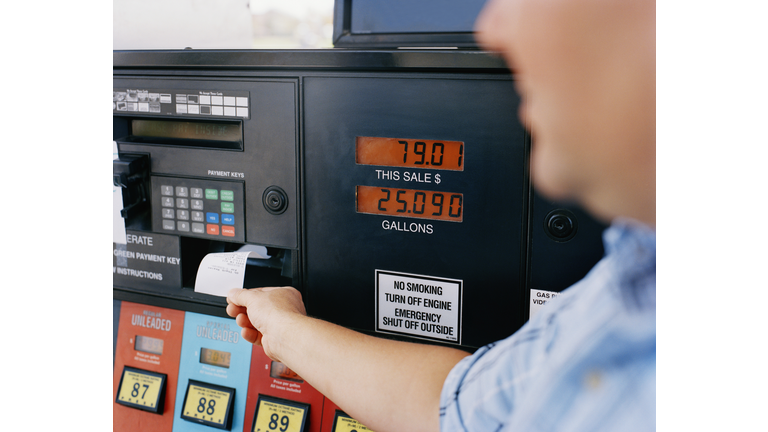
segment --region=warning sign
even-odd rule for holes
[[[461,343],[461,315],[462,281],[460,280],[376,270],[377,309],[377,318],[376,331],[402,334],[442,341]]]

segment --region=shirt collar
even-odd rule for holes
[[[655,308],[656,278],[656,234],[654,229],[635,220],[624,218],[620,218],[613,221],[611,225],[602,235],[607,256],[611,258],[614,266],[616,281],[621,293],[622,298],[628,309],[642,309]]]

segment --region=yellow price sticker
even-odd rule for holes
[[[337,413],[334,427],[333,432],[367,432],[365,431],[374,432],[354,419]]]
[[[134,371],[126,370],[123,375],[122,384],[118,396],[118,400],[122,402],[153,409],[157,407],[159,396],[162,388],[163,380],[161,377],[144,374]]]
[[[306,408],[283,404],[267,400],[261,399],[260,398],[257,417],[254,423],[253,432],[271,432],[275,431],[284,432],[302,432],[305,418],[307,412]]]
[[[194,385],[189,385],[186,397],[186,403],[183,410],[183,414],[187,417],[212,423],[219,425],[224,425],[226,420],[227,408],[230,401],[230,393],[210,388]]]

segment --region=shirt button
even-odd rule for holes
[[[585,375],[584,380],[584,386],[592,390],[596,390],[600,388],[602,384],[602,374],[597,370],[592,370]]]

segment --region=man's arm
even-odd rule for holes
[[[345,412],[376,432],[391,430],[437,431],[439,427],[439,400],[444,380],[455,364],[469,354],[452,348],[388,340],[361,334],[337,325],[306,316],[300,293],[292,287],[244,290],[234,289],[229,292],[227,312],[242,328],[242,336],[248,341],[262,345],[269,358],[283,363],[342,408]]]

